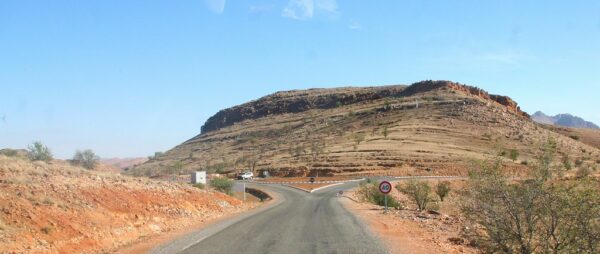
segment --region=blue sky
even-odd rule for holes
[[[0,147],[24,148],[34,140],[40,140],[49,146],[59,158],[70,158],[76,149],[92,148],[102,157],[146,156],[154,152],[167,150],[197,134],[204,121],[219,110],[280,90],[322,87],[407,84],[426,79],[451,80],[481,87],[491,92],[511,96],[529,113],[542,110],[550,114],[569,112],[600,124],[600,1],[594,1],[449,1],[244,0],[144,1],[50,1],[2,0],[0,7]]]

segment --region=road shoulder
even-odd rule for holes
[[[195,224],[186,228],[181,229],[162,234],[158,236],[142,239],[135,243],[125,247],[115,252],[121,254],[154,253],[176,253],[185,249],[220,231],[237,222],[249,217],[277,206],[283,202],[283,198],[276,193],[270,191],[262,190],[268,193],[273,198],[263,203],[256,208],[237,213],[231,214],[226,216],[205,221]]]
[[[349,190],[340,201],[345,208],[363,221],[369,228],[369,230],[381,239],[390,251],[390,253],[400,254],[443,253],[473,253],[472,249],[461,246],[454,245],[447,240],[453,235],[448,232],[430,230],[432,222],[426,220],[420,221],[412,219],[408,219],[397,215],[395,210],[387,214],[383,214],[383,208],[371,204],[358,202],[353,194],[354,190]]]

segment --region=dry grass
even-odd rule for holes
[[[138,240],[142,236],[150,237],[162,233],[247,209],[253,205],[244,204],[237,199],[209,190],[201,190],[185,185],[128,177],[106,172],[91,171],[75,167],[64,161],[36,162],[0,155],[0,208],[0,253],[24,253],[33,248],[45,253],[59,253],[104,252]]]
[[[545,129],[528,119],[515,114],[502,105],[469,95],[440,90],[419,94],[409,97],[374,100],[328,109],[315,109],[299,113],[273,115],[243,122],[198,136],[167,152],[165,156],[137,167],[133,172],[158,173],[175,161],[185,161],[184,169],[191,170],[201,168],[210,169],[217,165],[225,165],[226,169],[236,171],[248,170],[248,161],[258,157],[255,170],[269,170],[272,176],[306,177],[318,173],[323,176],[376,175],[466,175],[470,166],[468,162],[472,160],[483,160],[494,157],[502,150],[516,149],[520,155],[517,161],[505,159],[505,169],[517,173],[528,170],[524,162],[533,160],[549,137],[557,141],[559,153],[569,153],[572,158],[600,158],[600,150],[550,130]],[[325,143],[325,149],[314,157],[312,147],[314,142]],[[394,110],[382,110],[387,99]],[[364,135],[364,142],[356,143],[356,135]],[[381,132],[385,127],[388,131],[387,139]],[[415,101],[419,101],[419,107],[415,108]]]

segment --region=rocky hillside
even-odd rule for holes
[[[286,176],[380,174],[466,174],[473,161],[506,154],[513,149],[520,153],[516,161],[506,159],[507,168],[519,172],[525,170],[526,166],[540,151],[541,145],[550,139],[556,142],[560,153],[566,157],[596,163],[592,158],[599,158],[600,150],[545,128],[534,122],[509,97],[489,94],[481,89],[447,81],[424,81],[407,86],[402,85],[378,87],[328,89],[315,89],[300,91],[280,92],[245,104],[221,111],[207,121],[199,135],[166,152],[163,156],[149,161],[128,172],[138,175],[158,175],[171,172],[175,163],[179,161],[183,163],[185,171],[204,169],[211,171],[238,171],[248,169],[258,171],[269,171],[271,175]]]
[[[107,165],[123,170],[129,169],[129,168],[143,163],[147,161],[149,159],[146,157],[140,157],[136,158],[104,158],[100,159],[100,163]]]
[[[50,162],[32,162],[17,155],[9,157],[0,154],[0,253],[107,253],[120,247],[165,232],[194,225],[207,220],[244,210],[247,206],[236,199],[217,192],[202,190],[178,184],[154,181],[142,178],[132,178],[106,172],[91,171],[72,166],[66,162],[57,160]]]
[[[597,125],[591,122],[585,120],[579,117],[568,114],[561,114],[554,116],[549,116],[540,111],[531,116],[533,120],[539,123],[559,126],[566,127],[581,128],[596,129],[600,129]]]

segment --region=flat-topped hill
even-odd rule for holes
[[[166,152],[163,156],[149,161],[131,170],[131,174],[154,175],[172,171],[175,162],[182,161],[184,171],[206,169],[210,171],[229,172],[251,169],[256,172],[269,171],[271,175],[284,176],[376,174],[465,174],[474,160],[486,159],[515,150],[520,154],[516,160],[506,159],[506,167],[517,172],[526,170],[527,166],[540,151],[540,147],[550,139],[557,143],[560,157],[567,157],[573,160],[578,159],[596,165],[594,159],[600,155],[600,150],[574,139],[545,128],[531,120],[529,116],[520,109],[517,103],[507,96],[492,95],[478,88],[448,81],[423,81],[407,86],[401,85],[377,87],[315,89],[280,92],[234,107],[220,111],[208,120],[199,135]]]

